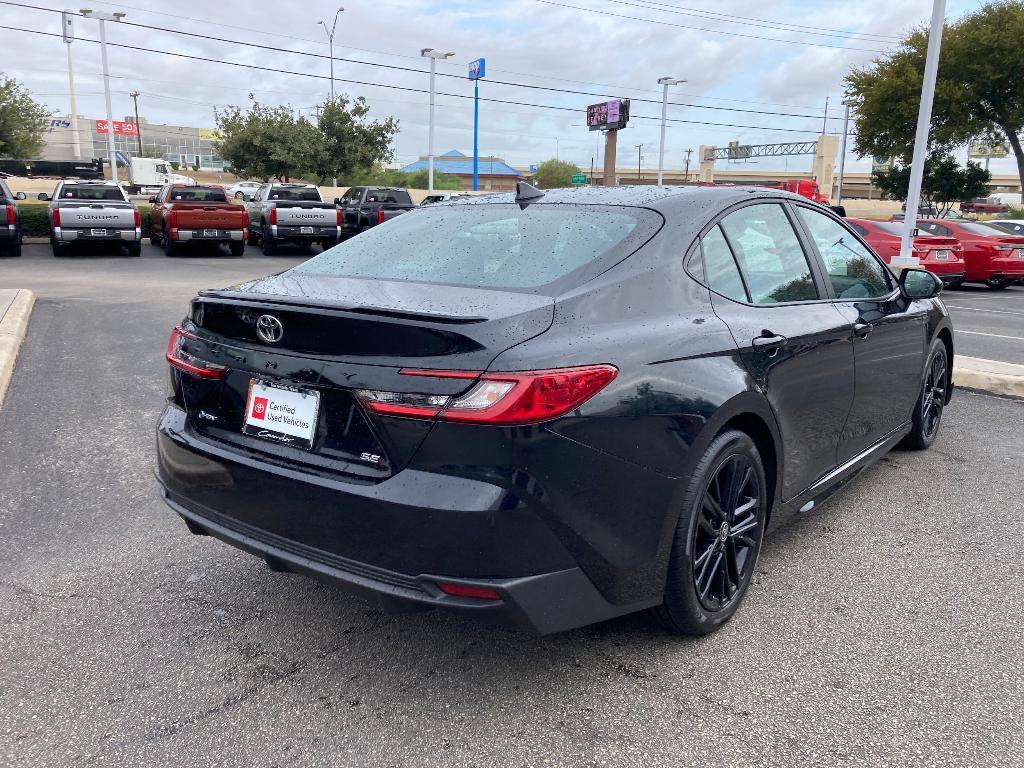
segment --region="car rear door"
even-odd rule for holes
[[[701,240],[714,311],[729,327],[737,343],[744,365],[772,406],[782,436],[783,474],[780,484],[784,500],[802,492],[837,464],[837,447],[854,395],[854,364],[851,325],[828,298],[821,273],[808,256],[793,224],[792,213],[780,202],[759,202],[732,209]]]
[[[850,459],[882,440],[909,420],[918,395],[927,347],[927,306],[921,302],[909,302],[902,298],[891,273],[839,220],[818,209],[798,204],[796,210],[828,278],[827,288],[834,297],[835,306],[852,325],[856,375],[856,390],[852,407],[840,440],[839,462]]]

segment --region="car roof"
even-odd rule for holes
[[[311,188],[315,189],[317,185],[311,184],[301,183],[279,182],[269,182],[270,185],[276,187],[303,188]]]
[[[95,186],[104,186],[119,187],[121,184],[108,180],[82,180],[62,179],[61,183],[68,185]]]

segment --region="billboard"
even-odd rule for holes
[[[113,121],[113,130],[114,134],[123,135],[138,135],[138,129],[135,123],[129,122]],[[106,120],[95,120],[95,131],[100,134],[108,134],[108,124]]]
[[[199,138],[203,140],[220,140],[224,137],[219,129],[203,128],[198,129]]]
[[[590,130],[619,130],[626,127],[629,117],[629,100],[613,100],[587,106],[587,125]]]
[[[977,142],[973,142],[969,143],[968,158],[996,158],[1007,157],[1009,154],[1009,149],[1005,143],[993,142]]]
[[[478,80],[484,78],[486,74],[485,63],[485,59],[481,58],[469,63],[468,72],[468,79],[473,80]]]

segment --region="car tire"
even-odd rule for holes
[[[178,241],[165,240],[164,244],[166,256],[171,257],[177,257],[181,255],[182,247],[181,243]]]
[[[945,344],[940,340],[935,340],[930,351],[919,395],[913,413],[911,430],[899,445],[904,448],[922,450],[929,448],[934,441],[938,433],[950,381],[948,354]]]
[[[962,287],[963,281],[961,280],[954,280],[945,285],[944,290],[958,290]]]
[[[51,237],[51,246],[53,257],[59,257],[66,256],[70,249],[70,245],[65,243],[60,243]]]
[[[262,250],[265,255],[275,255],[278,251],[278,245],[276,239],[272,236],[264,228],[264,230],[260,238]]]
[[[14,258],[22,256],[22,244],[19,242],[8,246],[0,248],[0,257],[7,257]]]
[[[141,242],[131,242],[126,245],[127,253],[129,257],[141,257],[141,252],[142,246]]]
[[[753,575],[760,550],[768,512],[767,482],[760,454],[749,436],[737,430],[727,430],[713,439],[690,476],[683,497],[683,504],[673,538],[663,603],[652,611],[659,621],[673,631],[690,635],[706,635],[716,630],[732,617],[744,597]]]
[[[244,241],[231,241],[228,245],[231,256],[236,258],[244,256],[246,245]]]
[[[998,276],[994,276],[985,280],[985,284],[992,290],[1002,290],[1008,288],[1012,282],[1003,277]]]

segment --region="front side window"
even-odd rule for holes
[[[751,301],[756,304],[770,304],[799,301],[815,300],[820,298],[806,255],[781,205],[770,203],[746,206],[724,217],[720,225],[728,239],[749,291]]]
[[[705,275],[710,288],[727,297],[740,301],[748,301],[748,296],[731,250],[719,227],[715,226],[701,240],[704,261]]]
[[[893,288],[885,269],[867,248],[862,245],[846,228],[826,215],[802,206],[797,206],[798,214],[810,232],[825,265],[828,276],[836,296],[841,299],[853,299],[874,298],[888,295]]]

